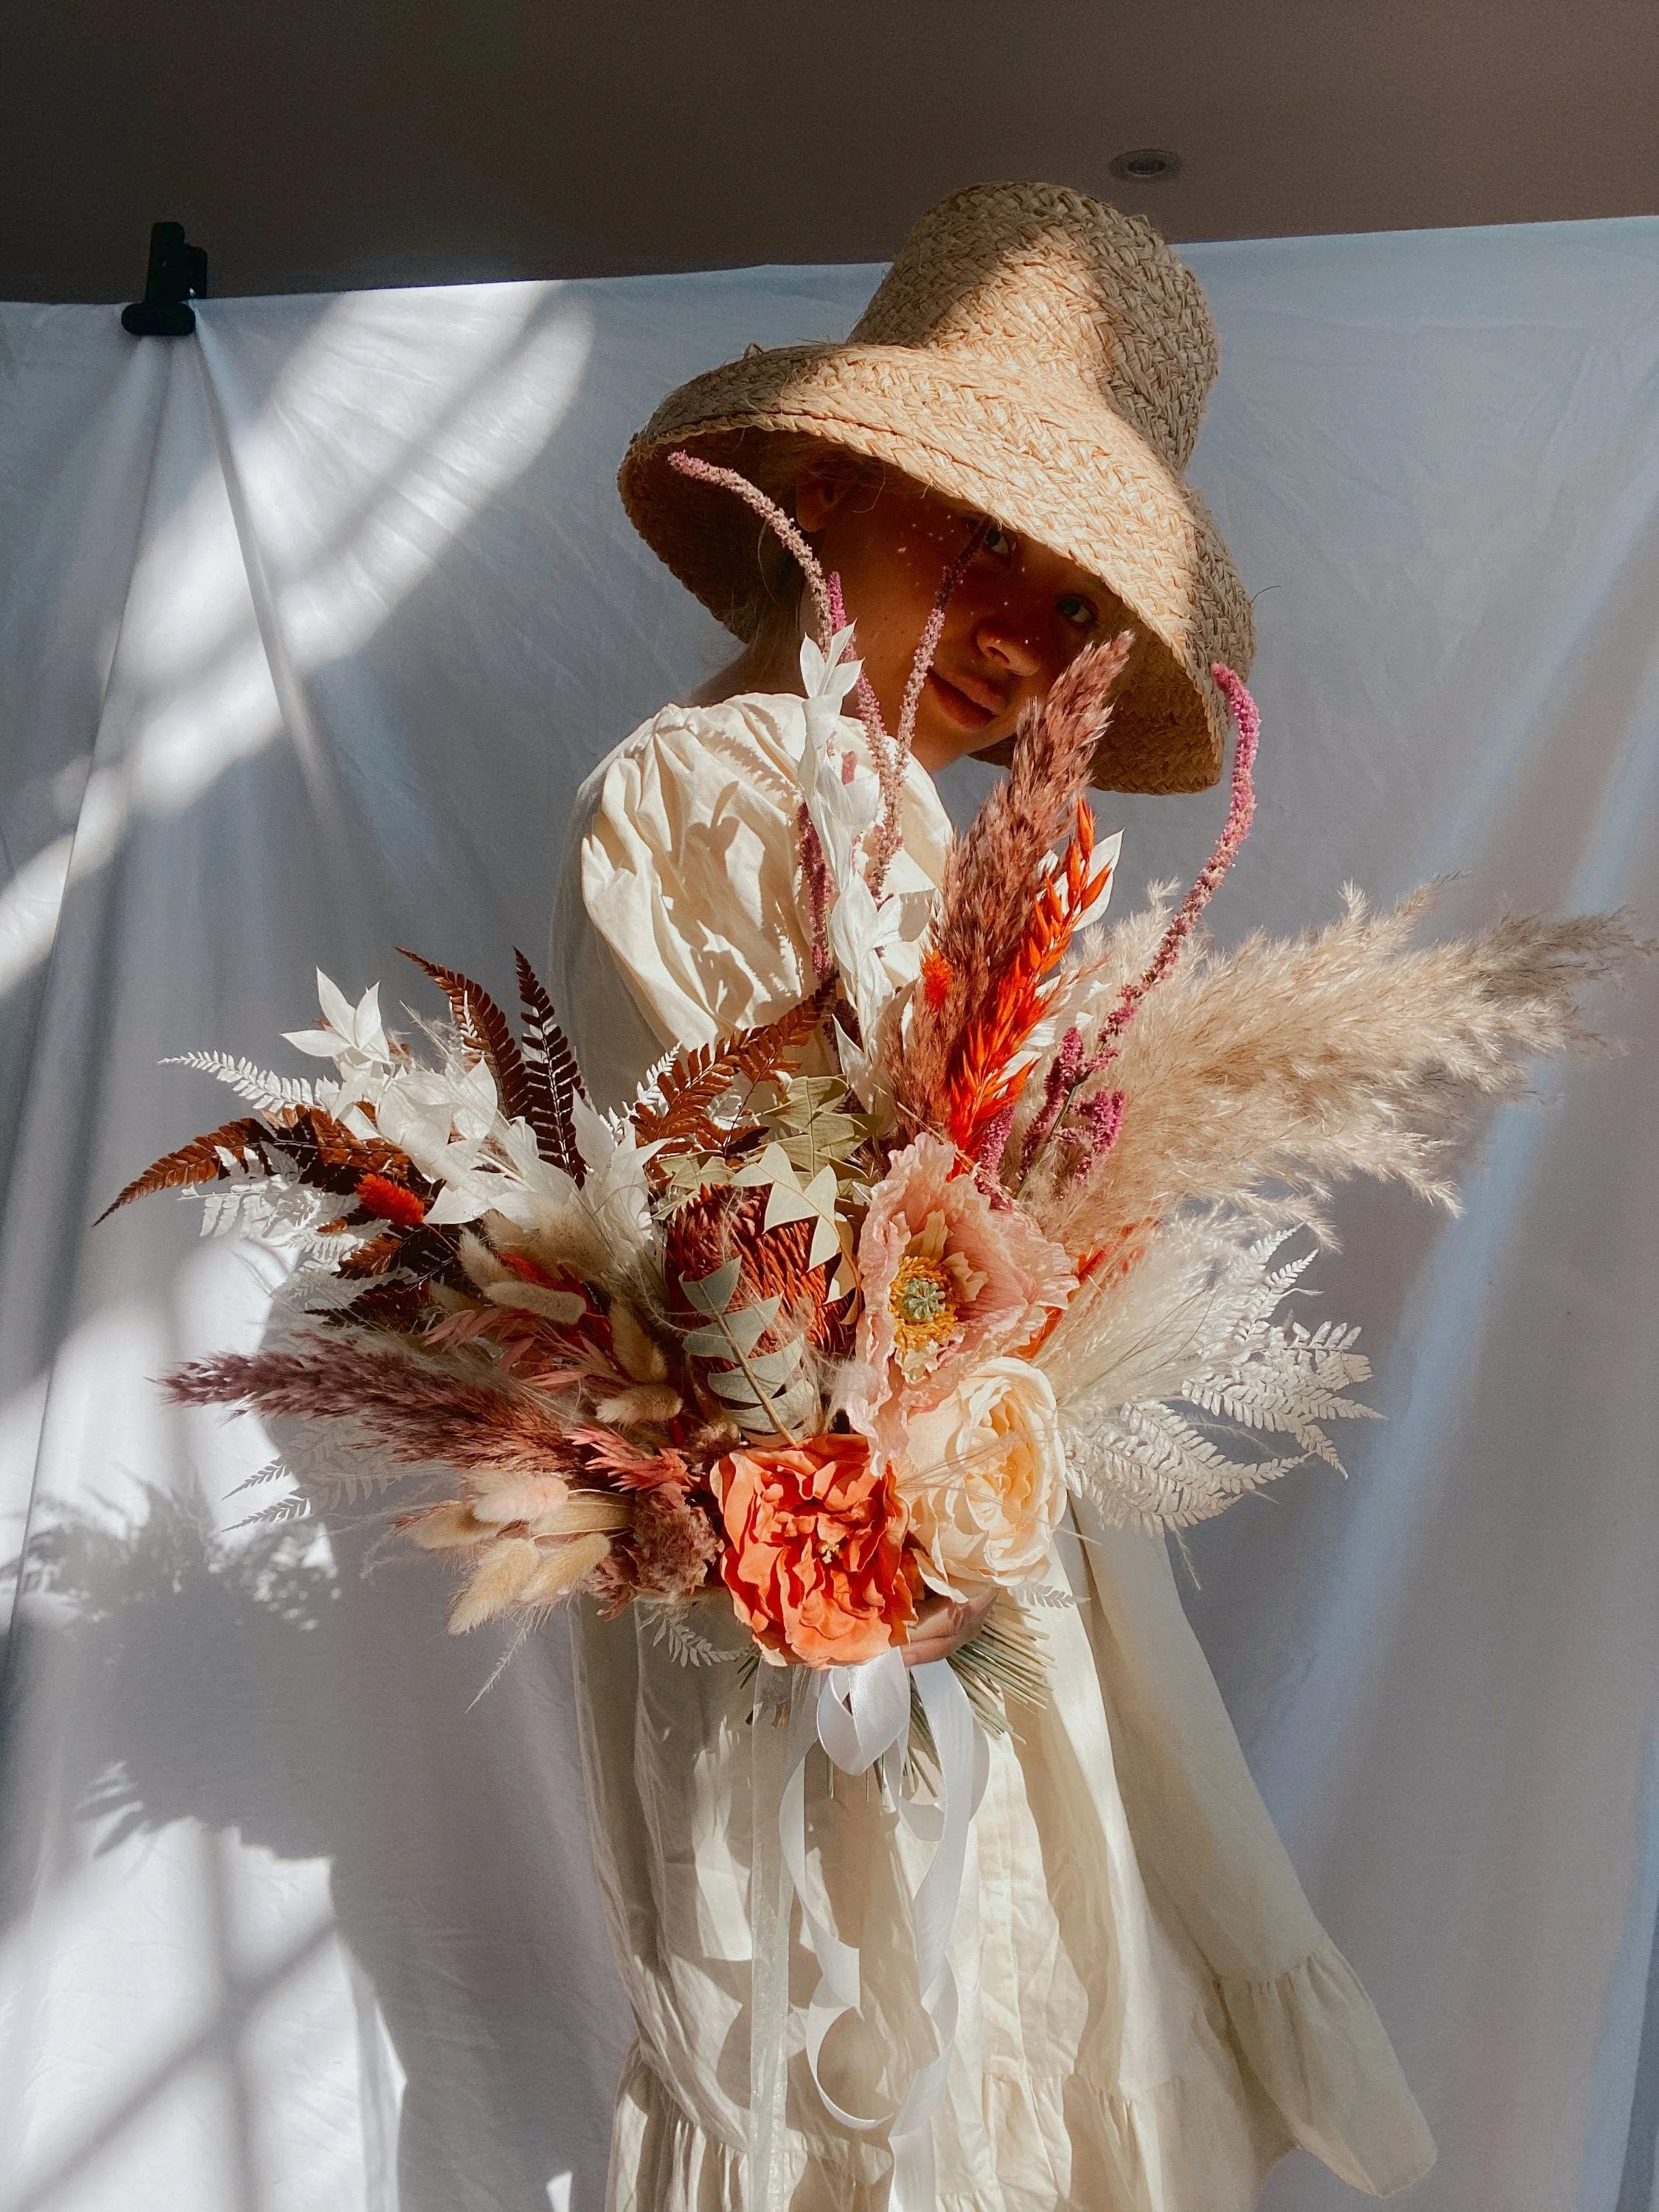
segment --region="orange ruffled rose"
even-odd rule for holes
[[[740,1614],[764,1648],[813,1666],[859,1663],[903,1641],[914,1619],[921,1577],[906,1545],[909,1514],[888,1470],[873,1465],[867,1440],[861,1436],[829,1434],[794,1445],[747,1448],[726,1455],[714,1472],[727,1541],[720,1571]]]

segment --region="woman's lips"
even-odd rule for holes
[[[927,680],[935,698],[951,720],[964,729],[977,732],[995,721],[1002,710],[1000,706],[993,707],[971,696],[945,678],[936,669],[930,671]]]

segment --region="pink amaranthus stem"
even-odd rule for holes
[[[1045,1076],[1044,1099],[1027,1133],[1021,1159],[1022,1174],[1029,1170],[1066,1108],[1085,1071],[1081,1032],[1074,1024],[1066,1030]]]
[[[829,943],[828,916],[831,883],[826,855],[805,799],[799,803],[796,819],[798,857],[806,895],[811,934],[811,963],[815,977],[821,982],[830,974],[834,963]]]
[[[1127,1102],[1121,1091],[1096,1091],[1074,1109],[1071,1103],[1081,1084],[1106,1069],[1119,1055],[1121,1038],[1152,990],[1173,970],[1209,901],[1231,866],[1251,825],[1255,805],[1253,775],[1261,727],[1260,710],[1241,678],[1224,663],[1216,660],[1210,671],[1237,726],[1228,817],[1210,859],[1168,926],[1152,962],[1139,977],[1125,985],[1099,1032],[1096,1049],[1085,1058],[1071,1046],[1075,1031],[1068,1032],[1048,1073],[1048,1091],[1022,1154],[1022,1179],[1059,1121],[1077,1115],[1071,1173],[1085,1174],[1111,1151],[1121,1129]],[[1064,1088],[1061,1102],[1051,1115],[1050,1104]]]
[[[1255,805],[1252,772],[1258,745],[1261,714],[1243,681],[1224,663],[1212,662],[1210,673],[1226,701],[1238,727],[1232,768],[1231,805],[1225,825],[1209,860],[1169,925],[1153,961],[1140,978],[1126,985],[1099,1033],[1102,1047],[1115,1046],[1150,992],[1172,971],[1211,897],[1230,869],[1248,834]]]
[[[669,465],[685,477],[728,489],[740,498],[773,529],[800,567],[811,591],[821,629],[820,645],[827,653],[835,629],[829,589],[823,568],[804,534],[781,507],[738,471],[722,467],[680,449],[669,454]]]
[[[950,602],[983,536],[984,524],[976,524],[966,543],[945,571],[915,654],[903,695],[896,736],[891,742],[888,763],[882,765],[883,819],[866,839],[866,878],[872,896],[879,897],[888,866],[901,844],[900,814],[906,760],[911,750],[921,694],[940,641]]]
[[[903,696],[896,737],[888,732],[873,687],[861,668],[855,695],[882,793],[883,814],[864,838],[865,873],[872,895],[879,898],[890,861],[902,845],[901,812],[907,760],[921,693],[941,636],[949,602],[983,535],[983,523],[973,528],[967,544],[945,570],[915,656]],[[766,521],[799,563],[813,597],[823,649],[827,653],[833,636],[848,623],[839,575],[826,574],[803,532],[785,511],[743,474],[678,449],[669,453],[669,465],[683,476],[731,490]]]

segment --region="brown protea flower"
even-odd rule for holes
[[[694,1325],[700,1318],[680,1289],[683,1278],[702,1279],[734,1256],[742,1265],[736,1304],[776,1295],[781,1298],[779,1333],[804,1334],[810,1349],[830,1358],[845,1357],[851,1346],[848,1299],[829,1303],[834,1264],[811,1266],[808,1259],[813,1225],[810,1221],[787,1222],[768,1231],[763,1227],[767,1200],[766,1190],[707,1188],[677,1212],[667,1230],[663,1273],[671,1310],[678,1319]]]

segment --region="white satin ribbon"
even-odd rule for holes
[[[988,1747],[949,1661],[932,1662],[907,1671],[899,1652],[890,1650],[861,1665],[798,1674],[775,1820],[783,1866],[800,1905],[803,1933],[820,1966],[820,1979],[805,2014],[805,2049],[814,2086],[830,2116],[851,2132],[886,2128],[894,2160],[889,2212],[932,2212],[936,2198],[930,2120],[945,2092],[957,2027],[957,1990],[946,1953],[963,1880],[969,1827],[988,1780]],[[846,2111],[827,2093],[818,2071],[822,2046],[832,2026],[861,2002],[860,1956],[815,1909],[807,1880],[805,1788],[806,1763],[815,1741],[841,1771],[857,1776],[880,1761],[886,1784],[906,1827],[936,1849],[912,1900],[921,2002],[936,2039],[935,2057],[916,2071],[892,2113],[866,2118]],[[751,2013],[750,2202],[753,2212],[784,2212],[782,2029],[787,2026],[787,1910],[763,1832],[763,1800],[776,1771],[775,1749],[756,1741],[754,1990]],[[906,1796],[903,1786],[913,1681],[927,1717],[939,1764],[939,1802],[930,1805]]]

